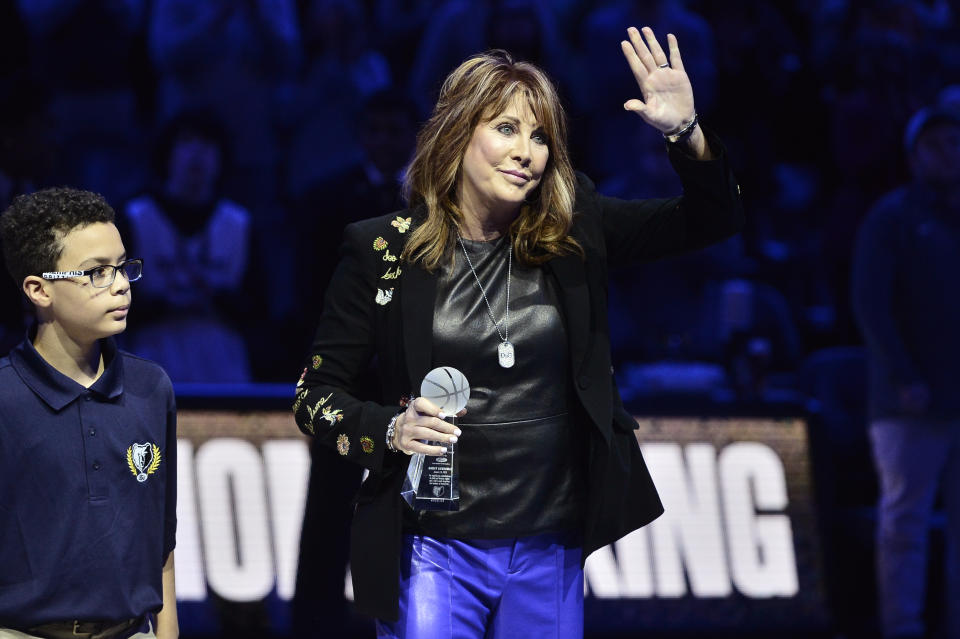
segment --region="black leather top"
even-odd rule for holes
[[[510,292],[509,340],[515,347],[516,364],[507,370],[499,365],[497,348],[501,341],[475,279],[458,244],[453,265],[443,269],[439,279],[433,325],[433,365],[449,365],[463,371],[472,389],[466,414],[456,422],[463,432],[459,439],[460,509],[454,512],[408,512],[404,522],[407,530],[438,536],[481,539],[509,537],[577,529],[582,515],[584,486],[581,457],[584,450],[574,422],[568,415],[569,360],[566,336],[552,279],[540,267],[528,267],[513,259]],[[506,241],[502,238],[494,242],[464,241],[497,320],[504,317],[508,266]]]

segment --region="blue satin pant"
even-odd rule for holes
[[[546,534],[504,540],[459,540],[416,535],[404,535],[401,559],[399,618],[396,622],[377,621],[377,637],[383,639],[501,639],[521,637],[544,639],[583,639],[583,573],[580,565],[581,548],[568,542],[565,535]]]

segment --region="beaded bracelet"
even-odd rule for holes
[[[388,449],[393,452],[400,452],[398,448],[394,445],[393,440],[395,432],[396,423],[402,412],[393,416],[388,425],[386,432],[386,445]]]

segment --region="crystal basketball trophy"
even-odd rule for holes
[[[439,456],[429,456],[418,453],[411,456],[401,495],[408,504],[416,510],[455,511],[459,509],[458,460],[455,443],[427,441],[428,445],[443,446],[446,452]],[[445,366],[433,369],[425,377],[421,385],[420,396],[430,400],[447,416],[447,421],[456,424],[456,415],[466,406],[470,391],[469,385],[464,375],[457,369]]]

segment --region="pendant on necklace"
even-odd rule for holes
[[[514,347],[509,341],[504,340],[498,347],[498,357],[500,366],[504,368],[509,368],[513,366],[515,362]]]

